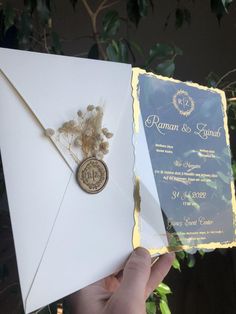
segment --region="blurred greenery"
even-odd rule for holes
[[[174,75],[176,64],[176,58],[183,57],[183,51],[172,43],[158,42],[148,49],[148,53],[144,53],[144,47],[129,38],[124,30],[124,24],[128,27],[138,28],[141,20],[147,18],[157,6],[157,1],[147,0],[126,0],[126,18],[123,17],[119,11],[115,10],[115,4],[120,1],[97,1],[97,6],[92,9],[88,0],[68,0],[75,11],[79,1],[89,16],[92,29],[91,37],[93,41],[87,54],[87,58],[108,60],[127,63],[144,68],[158,74],[170,77]],[[0,46],[4,47],[58,54],[63,54],[60,36],[54,26],[53,20],[56,15],[54,0],[24,0],[21,9],[13,7],[10,1],[0,2]],[[236,127],[236,81],[231,79],[236,70],[234,69],[221,77],[217,74],[212,72],[206,77],[206,84],[210,87],[223,89],[227,97],[227,106],[229,128],[234,131]],[[172,9],[165,18],[164,28],[168,28],[169,24],[174,21],[176,29],[191,25],[192,13],[185,1],[175,0],[172,4]],[[165,314],[171,314],[168,304],[168,295],[172,293],[168,286],[162,283],[154,291],[146,303],[148,314],[160,313]],[[210,8],[220,24],[223,17],[228,14],[232,0],[208,0]],[[195,266],[195,255],[177,251],[173,267],[180,272],[182,263],[186,263],[190,268]],[[63,301],[59,301],[37,312],[41,314],[57,313],[58,305]],[[4,194],[5,189],[2,166],[0,162],[0,197]],[[0,283],[8,274],[8,269],[6,264],[0,264]],[[233,160],[233,172],[236,179],[236,161]],[[221,180],[228,180],[221,173]],[[203,257],[205,253],[202,251],[197,252]],[[137,59],[142,60],[137,65]],[[68,313],[65,307],[63,313]],[[19,287],[16,292],[20,294]]]

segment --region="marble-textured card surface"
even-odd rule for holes
[[[151,252],[164,252],[170,250],[199,248],[206,249],[233,246],[235,239],[235,212],[234,189],[232,174],[226,111],[226,101],[224,93],[220,90],[207,88],[193,83],[184,83],[179,81],[158,76],[140,69],[133,69],[134,125],[134,140],[136,153],[135,170],[136,178],[141,200],[136,206],[136,225],[134,235],[134,244],[147,246]]]

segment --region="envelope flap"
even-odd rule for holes
[[[25,108],[18,96],[2,75],[0,75],[0,84],[1,88],[0,101],[0,145],[9,205],[15,245],[22,295],[24,300],[28,293],[44,250],[62,201],[64,193],[72,173],[60,156],[56,153],[54,147],[48,142],[41,139],[41,128],[36,124],[31,115]]]
[[[105,110],[104,121],[104,125],[113,131],[116,130],[120,122],[120,107],[126,103],[120,103],[120,99],[126,99],[127,95],[127,91],[130,87],[131,66],[126,64],[77,58],[15,50],[0,48],[1,57],[0,60],[0,68],[4,73],[25,101],[45,129],[50,128],[57,129],[64,122],[73,119],[78,111],[86,108],[88,104],[88,93],[90,103],[95,105],[104,104]],[[64,157],[74,170],[76,166],[69,155]]]

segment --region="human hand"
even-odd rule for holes
[[[148,251],[143,248],[137,248],[131,255],[125,265],[123,272],[116,275],[112,275],[93,284],[88,286],[73,294],[68,299],[72,314],[146,314],[145,302],[148,297],[153,291],[162,281],[169,271],[174,258],[174,253],[167,254],[162,256],[151,266],[151,257]]]

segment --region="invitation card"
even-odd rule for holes
[[[148,246],[151,251],[162,251],[195,248],[206,248],[210,249],[232,245],[235,240],[235,212],[234,189],[232,174],[226,111],[226,101],[224,93],[220,90],[208,88],[192,83],[184,83],[179,81],[158,76],[140,69],[133,69],[134,124],[135,162],[136,183],[140,194],[140,201],[136,208],[136,225],[134,235],[134,243]]]

